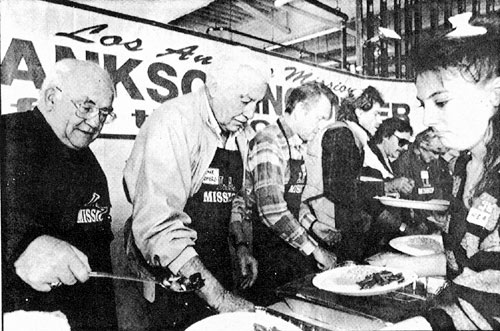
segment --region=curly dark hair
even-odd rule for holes
[[[458,70],[464,79],[470,82],[481,83],[500,76],[500,10],[487,15],[479,16],[470,21],[470,25],[484,27],[487,33],[478,35],[456,38],[449,38],[446,34],[442,33],[422,44],[419,50],[413,54],[412,61],[417,75],[430,71],[438,73],[442,70],[452,68]],[[500,114],[497,107],[497,111],[490,119],[489,129],[491,130],[490,140],[486,144],[487,151],[484,160],[484,166],[485,172],[476,186],[472,198],[477,197],[490,188],[495,181],[500,170]]]
[[[345,120],[354,122],[358,124],[358,119],[355,110],[360,109],[364,111],[368,111],[372,109],[374,104],[379,103],[381,106],[385,103],[383,98],[379,91],[373,86],[369,86],[364,89],[360,95],[357,95],[351,91],[347,97],[343,99],[338,110],[336,119],[339,121],[343,121]]]

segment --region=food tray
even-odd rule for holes
[[[282,319],[300,328],[301,330],[306,331],[330,331],[330,330],[307,322],[302,320],[285,314],[269,308],[257,306],[255,310],[260,310],[264,311],[269,314]]]

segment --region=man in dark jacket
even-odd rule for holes
[[[89,278],[90,270],[111,272],[110,243],[112,239],[109,194],[106,177],[94,155],[88,147],[98,136],[104,124],[114,118],[111,106],[115,93],[113,83],[108,73],[92,62],[67,59],[56,63],[54,72],[47,76],[42,86],[37,106],[31,111],[2,116],[1,129],[3,141],[1,155],[2,174],[1,178],[2,198],[2,308],[4,312],[20,310],[33,311],[60,311],[66,315],[72,330],[87,330],[91,329],[108,330],[117,328],[116,316],[112,283],[108,280]]]
[[[395,175],[410,178],[415,181],[415,187],[410,193],[401,196],[406,199],[425,201],[433,199],[442,199],[449,200],[451,195],[453,180],[446,161],[441,157],[449,150],[442,145],[441,141],[432,128],[429,128],[416,135],[415,140],[405,152],[394,162],[393,167]],[[404,210],[405,218],[409,220],[412,226],[408,232],[414,234],[429,234],[439,230],[439,226],[428,221],[427,218],[433,213],[422,210]]]

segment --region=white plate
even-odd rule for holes
[[[335,293],[350,296],[370,296],[388,293],[411,284],[417,279],[417,275],[413,272],[408,270],[366,265],[355,265],[353,266],[340,267],[323,272],[315,276],[312,281],[313,285],[317,288]],[[384,270],[390,271],[395,274],[399,273],[403,273],[404,281],[400,283],[396,282],[392,282],[386,285],[375,285],[374,287],[367,289],[361,289],[357,282],[364,280],[366,276],[376,272],[380,272]]]
[[[435,254],[444,252],[442,237],[439,235],[414,235],[410,236],[405,236],[392,239],[389,243],[391,247],[401,252],[414,256],[421,256]]]
[[[448,209],[450,202],[446,200],[435,199],[426,201],[411,200],[403,199],[398,199],[390,197],[382,197],[378,196],[374,198],[379,200],[382,204],[389,206],[401,208],[406,208],[426,210],[437,211],[445,211]]]
[[[256,312],[242,312],[224,313],[211,316],[197,322],[186,329],[186,331],[232,331],[236,330],[241,331],[253,331],[260,330],[253,325],[258,324],[270,330],[274,327],[280,331],[302,331],[298,327],[284,320],[266,313],[266,312],[257,310]]]
[[[383,180],[379,178],[366,176],[360,176],[360,181],[363,182],[382,182]]]

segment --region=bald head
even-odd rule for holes
[[[230,52],[223,52],[215,56],[214,63],[208,68],[206,81],[206,85],[210,88],[220,84],[225,81],[236,81],[239,79],[238,74],[239,70],[244,69],[255,72],[265,83],[269,83],[271,76],[271,71],[265,60],[265,56],[266,55],[254,52],[247,48],[239,46],[233,48]]]
[[[93,62],[70,59],[64,59],[56,63],[52,71],[48,73],[40,92],[38,107],[54,132],[63,144],[73,149],[79,149],[87,147],[91,142],[95,140],[102,129],[106,117],[99,111],[92,116],[82,115],[85,110],[94,109],[105,109],[109,111],[115,95],[114,85],[108,73]]]
[[[56,63],[53,68],[47,75],[42,85],[40,93],[41,99],[43,99],[43,95],[46,89],[56,86],[64,86],[70,88],[78,88],[82,85],[88,85],[91,87],[103,88],[106,92],[111,94],[114,98],[115,92],[114,85],[108,72],[103,69],[93,62],[74,59],[64,59],[57,62]]]
[[[228,52],[217,57],[208,70],[207,75],[206,84],[209,96],[210,105],[222,131],[227,132],[234,132],[244,127],[253,116],[258,102],[264,98],[271,75],[270,69],[263,59],[264,55],[255,53],[244,47],[235,47],[234,51]]]

